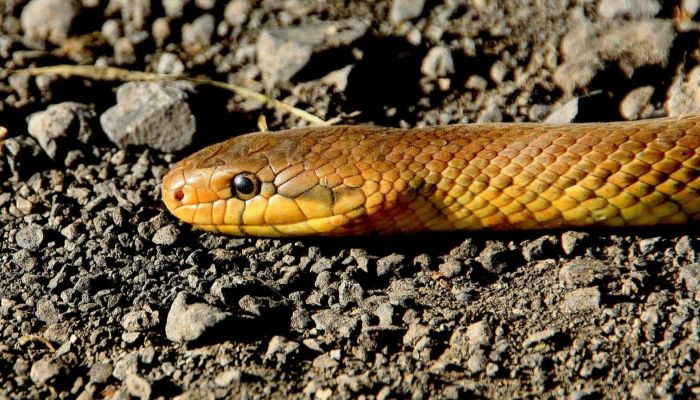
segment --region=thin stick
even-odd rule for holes
[[[199,84],[209,85],[235,93],[243,97],[257,100],[263,104],[270,104],[279,109],[296,116],[314,125],[329,125],[326,121],[308,112],[241,86],[205,78],[192,77],[179,74],[160,74],[137,71],[133,71],[115,67],[97,67],[89,65],[54,65],[42,67],[31,67],[15,71],[28,73],[33,76],[44,74],[53,74],[68,77],[76,76],[95,80],[118,81],[144,81],[167,80],[184,80]]]

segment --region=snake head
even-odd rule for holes
[[[163,179],[162,196],[167,207],[176,217],[201,229],[240,236],[289,236],[347,234],[370,230],[367,224],[368,205],[374,204],[377,212],[384,197],[373,195],[380,187],[377,172],[352,154],[371,155],[385,150],[366,143],[364,135],[338,127],[330,127],[321,134],[312,129],[298,129],[273,133],[255,133],[240,136],[206,148],[179,162]]]

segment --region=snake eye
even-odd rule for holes
[[[231,182],[231,187],[232,191],[238,198],[242,200],[246,200],[250,199],[259,193],[260,187],[259,181],[256,175],[252,173],[248,172],[243,172],[236,175]]]

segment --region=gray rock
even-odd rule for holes
[[[362,287],[358,282],[347,280],[342,280],[339,286],[338,291],[338,299],[341,306],[346,307],[352,304],[361,304],[364,297],[364,291]]]
[[[576,97],[557,107],[545,118],[544,122],[549,123],[555,124],[570,123],[574,120],[577,115],[579,110],[578,105],[578,97]]]
[[[103,362],[99,362],[92,365],[89,371],[89,376],[90,382],[97,383],[104,383],[109,379],[113,372],[113,368],[111,364]]]
[[[553,235],[546,235],[528,242],[522,247],[522,253],[525,260],[529,262],[537,260],[544,257],[547,258],[556,255],[554,251],[559,240]]]
[[[209,14],[205,14],[195,19],[192,23],[185,24],[182,28],[182,43],[185,47],[194,45],[209,46],[215,29],[215,20],[213,15]]]
[[[257,46],[257,62],[262,74],[263,82],[268,89],[278,84],[289,80],[308,63],[313,53],[349,44],[353,42],[364,35],[370,25],[358,19],[348,19],[337,21],[324,21],[297,27],[285,28],[267,28],[260,35]]]
[[[218,374],[214,379],[214,383],[219,387],[228,387],[235,382],[239,382],[242,377],[242,373],[240,369],[236,368],[231,368]]]
[[[15,237],[15,241],[17,245],[21,248],[31,251],[38,251],[44,239],[44,232],[41,226],[34,224],[24,225],[16,234]]]
[[[527,348],[537,344],[542,343],[548,342],[554,339],[559,333],[556,329],[550,328],[530,334],[523,342],[522,347]]]
[[[56,159],[58,155],[64,155],[74,146],[69,142],[76,140],[83,143],[88,143],[92,135],[91,125],[96,116],[94,109],[90,106],[73,102],[65,102],[49,106],[45,111],[35,113],[30,116],[28,122],[28,133],[35,138],[45,153],[52,159]]]
[[[42,385],[46,384],[60,373],[59,365],[53,362],[46,360],[42,359],[34,363],[31,368],[29,375],[30,379],[37,385]]]
[[[664,106],[670,116],[683,116],[697,113],[700,109],[700,66],[696,66],[688,73],[679,72],[667,92],[667,99]]]
[[[123,37],[117,39],[114,44],[114,53],[115,63],[118,65],[129,65],[134,64],[137,60],[136,51],[134,45],[131,40],[127,37]]]
[[[416,18],[421,15],[424,7],[425,0],[392,0],[389,16],[390,21],[396,23]]]
[[[321,310],[311,317],[315,324],[317,329],[323,331],[327,331],[335,333],[344,338],[350,337],[358,328],[359,320],[353,316],[342,315],[332,310]]]
[[[651,116],[654,110],[653,106],[651,105],[651,101],[654,91],[654,86],[642,86],[631,91],[625,96],[620,105],[620,112],[623,117],[628,120],[634,120],[647,118]]]
[[[460,262],[453,259],[448,258],[445,262],[441,263],[438,268],[441,275],[448,279],[458,276],[462,270],[462,266]]]
[[[150,398],[152,389],[150,384],[147,380],[140,376],[134,374],[126,377],[123,383],[126,388],[129,395],[142,400],[146,400]]]
[[[580,288],[572,291],[566,294],[562,303],[563,310],[570,313],[585,312],[600,310],[601,294],[598,288]]]
[[[684,283],[688,291],[692,293],[700,290],[700,263],[693,263],[695,264],[686,265],[680,268],[680,272],[679,275],[680,281]]]
[[[654,238],[650,238],[644,239],[639,241],[639,246],[640,252],[642,256],[646,256],[653,252],[659,242],[660,242],[661,238],[659,237],[652,237]]]
[[[391,304],[395,306],[407,307],[414,301],[417,296],[417,292],[414,283],[413,279],[399,279],[391,282],[387,292]]]
[[[559,65],[554,74],[553,78],[556,84],[566,93],[570,93],[575,89],[585,87],[601,69],[610,63],[617,62],[626,74],[631,76],[634,70],[640,67],[652,65],[665,65],[668,61],[669,52],[675,36],[672,21],[663,19],[649,19],[638,21],[627,21],[615,19],[594,24],[582,23],[567,33],[560,45],[565,62]]]
[[[381,277],[391,274],[396,274],[404,265],[405,260],[405,256],[401,254],[393,253],[377,260],[377,275]]]
[[[652,17],[658,14],[661,9],[661,4],[656,0],[601,0],[598,6],[598,13],[601,17],[606,18],[627,17],[632,19],[636,19],[644,17]]]
[[[151,29],[151,33],[154,41],[159,48],[163,46],[168,38],[170,37],[171,33],[170,21],[167,17],[156,18],[153,23]]]
[[[485,247],[479,255],[479,260],[480,262],[486,270],[494,274],[501,274],[509,268],[509,264],[517,260],[514,256],[515,252],[506,247],[502,242],[494,241],[487,242]]]
[[[22,10],[20,21],[26,39],[33,41],[49,41],[55,44],[61,44],[68,36],[69,31],[73,22],[80,10],[80,3],[76,0],[31,0]]]
[[[275,336],[269,341],[268,348],[264,356],[265,360],[270,361],[279,365],[284,365],[298,352],[300,345],[298,342],[290,341],[281,336]]]
[[[327,354],[321,354],[314,359],[312,364],[314,368],[325,369],[337,367],[339,363]]]
[[[169,340],[176,342],[188,342],[196,340],[212,328],[232,315],[227,312],[223,312],[215,307],[205,303],[191,303],[189,295],[184,292],[180,292],[173,301],[167,317],[165,329],[166,335]]]
[[[467,368],[471,374],[478,374],[484,370],[488,361],[484,355],[480,353],[476,353],[469,357],[467,361]]]
[[[602,280],[610,275],[614,275],[615,271],[613,267],[604,261],[592,259],[577,259],[567,262],[559,271],[559,280],[562,285],[567,288],[573,288],[586,286],[594,282]]]
[[[188,0],[163,0],[162,2],[163,6],[166,16],[174,19],[182,17],[184,13],[184,9],[186,5],[191,2]]]
[[[589,235],[586,232],[569,231],[562,233],[561,240],[561,245],[563,250],[566,255],[570,255],[574,253],[582,244]]]
[[[112,374],[117,380],[123,381],[129,376],[137,374],[138,368],[138,354],[135,350],[134,352],[128,353],[124,355],[116,361]]]
[[[430,78],[444,77],[455,72],[454,62],[450,51],[447,47],[441,46],[437,46],[430,49],[422,61],[420,71],[426,76]]]
[[[468,344],[471,349],[475,349],[488,346],[491,342],[492,338],[492,331],[487,321],[485,319],[480,321],[476,322],[469,325],[466,330],[466,335],[468,339]]]
[[[228,24],[232,26],[236,26],[244,24],[247,19],[252,7],[250,0],[230,0],[227,4],[224,10],[224,18]]]
[[[186,101],[187,97],[186,90],[192,85],[182,83],[164,82],[131,82],[120,86],[117,92],[117,104],[101,115],[100,122],[109,139],[118,146],[123,148],[129,145],[147,146],[154,149],[166,152],[182,150],[190,144],[195,130],[195,120]]]
[[[129,312],[122,318],[121,324],[124,329],[130,332],[139,332],[151,329],[159,323],[159,315],[157,311],[146,309],[142,309]]]
[[[175,243],[178,239],[180,232],[179,228],[175,224],[170,224],[161,228],[156,231],[152,238],[152,243],[159,245],[171,245]]]
[[[48,324],[54,324],[60,320],[60,312],[56,306],[51,300],[46,299],[44,300],[40,300],[37,304],[36,315],[38,319]]]

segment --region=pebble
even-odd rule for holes
[[[126,377],[123,383],[126,388],[129,395],[136,398],[143,400],[148,400],[151,396],[151,386],[147,380],[142,377],[138,375],[133,374]]]
[[[104,383],[109,379],[113,372],[113,368],[111,364],[104,362],[99,362],[91,365],[89,372],[89,376],[90,382],[95,383]]]
[[[654,110],[653,106],[651,104],[651,99],[654,93],[654,86],[642,86],[631,91],[625,96],[620,105],[620,112],[623,118],[629,120],[633,120],[649,118],[652,114]]]
[[[44,240],[44,231],[40,225],[33,224],[29,224],[24,226],[16,233],[15,238],[15,242],[20,248],[25,249],[31,251],[36,251],[40,249],[41,245]]]
[[[126,313],[122,318],[121,323],[122,327],[127,331],[132,332],[139,332],[148,330],[154,328],[160,321],[158,312],[148,309],[140,309],[142,310],[137,310]]]
[[[159,74],[163,74],[178,75],[183,74],[185,70],[185,66],[183,62],[173,53],[166,52],[161,54],[158,60],[156,67],[156,72]]]
[[[467,368],[471,374],[477,374],[483,371],[488,361],[484,355],[480,353],[478,353],[471,356],[467,359]]]
[[[692,293],[700,291],[700,263],[693,263],[695,264],[686,265],[680,268],[679,278],[682,283],[684,283],[687,290]]]
[[[20,18],[21,26],[26,39],[30,41],[47,41],[59,45],[63,43],[68,36],[71,25],[78,14],[80,10],[80,3],[76,0],[30,0],[22,10]]]
[[[116,64],[122,66],[134,64],[137,60],[136,52],[133,44],[129,38],[125,37],[121,37],[116,40],[114,44],[114,56]]]
[[[552,340],[560,333],[556,329],[552,328],[547,329],[543,330],[530,334],[523,342],[522,346],[525,348],[531,347],[537,344],[547,342]]]
[[[589,237],[589,234],[585,232],[571,231],[567,231],[562,234],[561,239],[561,245],[563,250],[566,255],[570,255],[577,251],[577,249],[581,247],[585,239]]]
[[[391,305],[405,307],[407,308],[417,296],[417,292],[414,281],[411,279],[399,279],[392,281],[387,291]]]
[[[168,339],[175,342],[188,342],[196,340],[200,338],[218,324],[231,316],[229,312],[223,312],[215,307],[205,303],[192,303],[189,294],[180,291],[174,300],[170,308],[166,321],[165,331]]]
[[[478,257],[480,263],[483,265],[484,269],[494,274],[500,274],[507,270],[509,266],[513,267],[518,260],[515,256],[515,252],[507,248],[506,245],[501,242],[493,241],[489,241]]]
[[[230,0],[227,4],[224,10],[224,18],[229,25],[233,26],[237,26],[241,25],[245,23],[252,8],[250,0]]]
[[[328,355],[326,354],[321,354],[314,359],[312,364],[314,368],[325,369],[337,367],[339,363]]]
[[[296,27],[270,28],[263,30],[259,37],[257,45],[257,62],[262,74],[263,83],[269,89],[277,85],[288,81],[309,62],[313,53],[349,44],[363,36],[370,25],[358,19],[347,19],[336,21],[324,21]]]
[[[152,243],[159,245],[165,245],[167,246],[172,245],[178,240],[180,232],[179,228],[175,224],[170,224],[161,228],[156,231],[152,238]]]
[[[598,288],[580,288],[582,289],[577,289],[565,294],[562,304],[563,310],[570,313],[585,312],[600,310],[601,294]]]
[[[128,376],[135,375],[138,370],[138,353],[135,351],[122,355],[116,362],[113,369],[112,376],[121,381],[124,381]]]
[[[315,324],[318,330],[332,332],[337,334],[343,338],[348,338],[357,330],[359,321],[356,317],[353,316],[343,315],[331,310],[322,310],[317,312],[311,317]]]
[[[69,141],[78,141],[84,143],[88,143],[92,135],[92,130],[91,126],[96,116],[94,109],[88,105],[72,102],[64,102],[49,106],[46,110],[32,114],[28,121],[28,133],[35,138],[45,153],[52,159],[56,159],[58,155],[64,156],[67,152],[76,146]]]
[[[571,93],[575,89],[585,87],[604,66],[616,61],[626,74],[631,76],[635,69],[645,66],[666,64],[675,35],[671,20],[649,19],[637,21],[628,21],[617,19],[592,24],[582,23],[568,32],[562,40],[560,47],[565,61],[558,66],[553,75],[554,82],[566,93]]]
[[[218,374],[214,379],[214,383],[219,387],[228,387],[235,382],[239,382],[242,377],[242,373],[240,369],[236,368],[231,368]]]
[[[573,122],[575,118],[578,114],[579,109],[578,104],[578,97],[574,97],[562,105],[556,108],[545,118],[544,122],[552,124],[560,124],[569,123]]]
[[[700,109],[700,66],[695,66],[691,71],[686,74],[679,72],[670,86],[667,91],[667,99],[664,106],[669,116],[682,116],[697,113]]]
[[[420,16],[423,11],[425,0],[392,0],[391,7],[389,13],[389,18],[391,22],[396,23],[416,18]]]
[[[33,364],[30,371],[29,376],[34,383],[38,385],[42,385],[46,384],[60,373],[60,369],[58,365],[53,362],[47,360],[41,359]]]
[[[36,309],[36,317],[40,320],[44,322],[48,325],[56,323],[60,320],[60,312],[54,303],[51,300],[45,299],[38,301]]]
[[[661,5],[658,0],[601,0],[598,6],[598,14],[604,18],[612,18],[625,17],[633,19],[637,19],[645,17],[653,17],[661,11]]]
[[[431,78],[443,77],[455,72],[454,62],[450,51],[447,47],[441,46],[437,46],[430,49],[422,61],[420,69],[424,76]]]
[[[166,42],[166,40],[170,37],[171,33],[170,23],[168,19],[164,17],[155,19],[151,27],[152,36],[155,42],[157,47],[163,47]]]
[[[462,266],[460,262],[452,259],[448,259],[444,261],[446,262],[441,263],[438,268],[441,275],[448,279],[458,276],[462,270]]]
[[[215,20],[213,15],[209,14],[205,14],[195,19],[192,23],[185,24],[182,28],[182,44],[184,47],[196,45],[205,46],[209,46],[215,29]]]
[[[145,146],[165,152],[172,152],[182,150],[190,144],[195,130],[195,118],[192,114],[189,106],[186,102],[187,96],[185,89],[192,86],[178,83],[152,82],[132,82],[121,85],[117,91],[117,104],[109,109],[100,116],[100,122],[109,139],[121,149],[129,145]]]
[[[300,346],[299,342],[290,341],[282,336],[273,336],[268,345],[267,351],[264,356],[265,360],[274,362],[278,365],[285,365],[292,357],[298,353]]]
[[[396,274],[405,264],[405,256],[397,253],[393,253],[377,260],[377,275],[380,277],[386,276],[392,274]]]
[[[468,339],[469,347],[472,349],[476,349],[487,346],[491,343],[492,333],[491,328],[486,320],[483,320],[476,322],[469,325],[466,330],[466,335]]]
[[[562,286],[566,288],[572,288],[583,287],[595,282],[603,280],[608,276],[615,273],[614,267],[604,261],[593,259],[577,259],[568,262],[561,267],[559,271],[559,281]]]
[[[338,288],[338,300],[341,306],[346,307],[352,304],[356,304],[357,305],[361,304],[364,297],[364,290],[360,284],[354,281],[346,280],[342,280]]]

